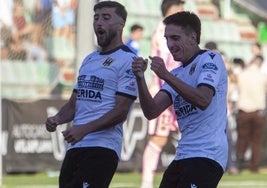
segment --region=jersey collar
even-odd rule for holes
[[[187,62],[183,63],[183,65],[181,66],[185,67],[189,65],[190,63],[194,61],[194,60],[197,56],[202,54],[208,50],[200,50],[200,51],[190,58]]]

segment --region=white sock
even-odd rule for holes
[[[153,183],[151,182],[142,181],[142,183],[140,187],[141,188],[154,188],[153,185]]]

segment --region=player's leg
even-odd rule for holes
[[[67,151],[61,167],[59,179],[59,188],[64,188],[71,184],[73,176],[73,172],[74,174],[75,172],[73,164],[74,161],[72,160],[73,156],[77,153],[78,154],[75,150],[71,150]]]
[[[252,150],[252,154],[250,164],[250,171],[254,172],[258,172],[260,163],[262,148],[263,150],[264,132],[265,115],[263,111],[258,111],[254,113],[253,114],[253,122],[251,126],[252,138],[252,144],[251,148]]]
[[[84,160],[81,172],[83,173],[84,182],[87,182],[90,186],[88,187],[97,188],[99,187],[104,188],[108,188],[110,183],[117,168],[118,163],[119,159],[115,151],[109,149],[103,148],[99,148],[95,147],[97,148],[92,148],[92,151],[89,152],[87,156]]]
[[[177,185],[181,175],[180,174],[181,171],[178,169],[180,169],[180,165],[178,161],[172,161],[168,167],[165,171],[163,175],[163,177],[160,184],[159,188],[167,188],[165,187],[172,188],[177,188]]]
[[[189,158],[191,159],[186,159],[172,162],[164,173],[163,178],[160,185],[160,188],[166,188],[164,187],[173,188],[181,187],[186,188],[194,187],[207,188],[216,188],[224,172],[223,171],[222,167],[216,162],[212,160],[205,158]]]
[[[250,133],[251,135],[250,129],[250,125],[251,117],[250,113],[242,112],[244,111],[239,111],[237,117],[237,133],[236,150],[236,154],[238,167],[241,171],[244,167],[244,159],[245,153],[247,149],[251,138]]]
[[[68,157],[68,160],[71,160],[72,168],[68,167],[69,168],[62,168],[62,172],[60,176],[60,188],[87,187],[97,188],[100,187],[104,188],[108,188],[109,185],[116,170],[118,163],[118,157],[116,153],[112,150],[104,148],[98,147],[80,148],[74,150],[78,150],[72,157]],[[69,172],[70,169],[73,172]]]

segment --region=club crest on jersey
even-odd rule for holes
[[[110,66],[111,64],[111,63],[115,60],[109,57],[103,62],[103,64],[101,65],[106,66]]]
[[[195,71],[196,67],[196,63],[192,65],[190,69],[189,74],[192,75]]]

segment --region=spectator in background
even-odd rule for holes
[[[35,33],[36,26],[32,24],[28,24],[26,21],[24,14],[25,8],[24,10],[24,5],[22,0],[15,0],[14,9],[13,19],[15,27],[15,31],[13,35],[14,43],[15,41],[16,45],[20,45],[24,48],[27,53],[26,57],[27,61],[31,61],[42,62],[47,61],[48,57],[48,55],[44,47],[39,38],[41,36],[37,36]]]
[[[238,75],[237,79],[237,83],[239,95],[237,105],[238,109],[237,120],[237,130],[238,134],[236,148],[236,154],[238,162],[239,168],[242,169],[244,168],[245,156],[245,152],[250,144],[252,152],[251,157],[249,164],[249,171],[256,173],[259,171],[260,159],[263,146],[264,132],[266,101],[267,76],[261,72],[261,68],[263,61],[263,56],[255,56],[247,67]]]
[[[55,0],[55,3],[53,4],[52,13],[52,17],[53,35],[56,37],[64,37],[70,41],[74,44],[74,37],[73,30],[75,19],[75,13],[76,3],[72,3],[75,1],[73,0]]]
[[[172,132],[178,132],[178,126],[172,106],[163,112],[160,116],[153,120],[149,121],[148,128],[149,139],[144,151],[143,155],[142,168],[142,177],[141,188],[153,188],[154,181],[154,177],[156,172],[160,157],[163,148],[167,143],[168,139]],[[158,56],[162,58],[165,63],[166,67],[169,71],[181,65],[181,63],[174,60],[167,46],[167,42],[164,36],[165,28],[164,22],[160,21],[152,36],[151,41],[151,56]],[[161,6],[161,11],[163,18],[165,18],[170,15],[179,12],[183,10],[184,1],[180,0],[163,0]],[[150,92],[153,97],[162,85],[163,85],[164,81],[159,78],[155,73],[152,73],[152,80],[149,87],[150,88]]]
[[[241,58],[233,58],[233,62],[231,63],[233,63],[233,67],[232,68],[233,74],[237,75],[243,71],[246,66],[245,61]]]
[[[13,17],[14,27],[13,37],[15,41],[23,40],[27,40],[36,32],[33,24],[27,23],[27,21],[25,15],[25,11],[24,4],[22,0],[15,0],[14,3]]]
[[[38,41],[38,43],[42,45],[44,44],[44,40],[51,28],[51,15],[53,0],[36,0],[35,8],[32,20],[33,20],[34,28],[33,36],[31,36],[35,38],[34,41]]]
[[[6,42],[6,46],[8,51],[7,58],[11,60],[20,60],[25,61],[27,58],[27,51],[24,46],[22,42],[21,41],[17,41],[12,38],[14,37],[9,37]]]
[[[27,61],[34,61],[39,63],[43,62],[47,62],[48,60],[48,54],[46,50],[43,45],[39,43],[39,40],[32,36],[30,36],[29,40],[24,42],[23,45],[24,47],[27,51]]]
[[[262,64],[261,68],[262,74],[263,72],[266,76],[267,74],[267,60],[266,60],[267,58],[263,52],[263,47],[261,43],[257,42],[256,42],[252,44],[251,49],[252,53],[254,57],[258,55],[263,57],[264,60]],[[262,154],[263,156],[267,156],[267,136],[264,140],[264,144],[263,145],[265,146],[264,151]],[[267,118],[265,121],[265,135],[267,135]],[[266,99],[266,103],[267,105],[267,101]],[[267,95],[266,98],[267,100]]]
[[[229,84],[228,88],[229,92],[229,98],[228,96],[229,104],[230,108],[236,119],[236,114],[238,110],[236,104],[237,106],[238,97],[237,80],[238,75],[244,70],[246,65],[245,64],[244,60],[241,58],[233,58],[231,68],[229,72],[228,71],[229,77]]]
[[[14,25],[13,21],[13,17],[14,1],[12,0],[0,0],[0,36],[1,54],[1,58],[8,59],[9,47],[8,47],[9,45],[8,40],[9,42],[11,38],[9,37],[12,37],[12,32]]]
[[[14,4],[14,0],[0,0],[0,30],[5,27],[5,28],[12,29],[13,25],[13,12]],[[2,35],[1,36],[2,38]]]
[[[1,28],[1,38],[2,48],[1,48],[5,54],[5,58],[7,59],[14,60],[26,60],[27,54],[27,52],[23,45],[22,41],[20,40],[15,40],[12,32],[13,31],[6,27],[2,27],[4,28]]]
[[[1,48],[0,55],[0,60],[2,61],[3,60],[7,60],[8,58],[9,49],[7,48],[9,47],[5,46],[7,45],[1,42],[0,47]]]
[[[13,19],[14,24],[17,30],[17,32],[18,32],[24,29],[26,26],[27,25],[26,20],[24,14],[25,9],[24,8],[22,0],[15,0],[14,2]]]
[[[265,57],[263,55],[262,46],[260,43],[256,42],[252,44],[251,49],[253,56],[254,57],[258,56],[262,56],[264,59]],[[267,75],[267,63],[265,59],[264,60],[261,67],[261,71],[265,74]]]
[[[131,26],[130,31],[130,36],[128,40],[126,40],[125,45],[127,45],[135,54],[140,55],[139,52],[140,48],[139,46],[139,42],[143,37],[143,32],[144,30],[142,26],[138,24],[135,24]]]
[[[2,58],[4,59],[8,59],[9,49],[9,44],[11,39],[12,41],[12,36],[11,29],[3,25],[2,26],[0,30],[0,34],[1,38],[0,37],[1,43],[0,41],[1,47],[1,60]]]
[[[215,50],[215,51],[219,52],[217,45],[217,43],[213,41],[210,41],[205,44],[205,49],[211,50]]]

